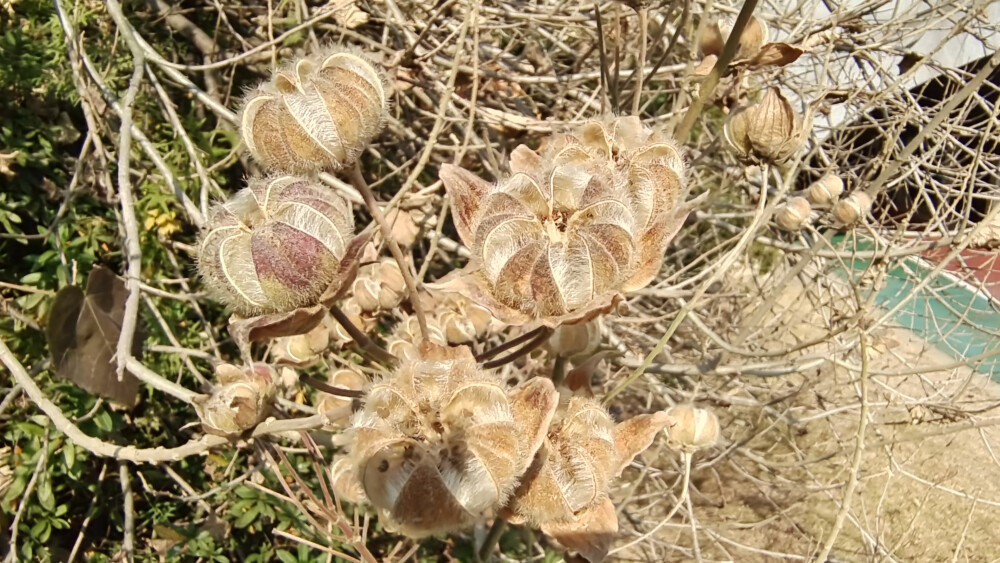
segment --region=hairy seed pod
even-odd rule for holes
[[[728,116],[724,129],[725,137],[730,146],[736,150],[743,159],[781,164],[796,152],[802,144],[802,127],[801,120],[787,99],[783,96],[778,88],[773,87],[768,89],[763,98],[758,104],[739,109]]]
[[[471,249],[478,268],[465,272],[479,288],[474,298],[505,322],[521,324],[539,318],[552,325],[580,320],[611,308],[612,296],[645,287],[659,271],[666,247],[692,208],[684,202],[684,163],[676,144],[645,129],[637,117],[622,117],[613,120],[587,123],[572,134],[553,137],[540,155],[522,144],[511,153],[511,177],[493,186],[460,168],[448,165],[442,167],[441,178],[452,198],[453,218],[461,238]]]
[[[849,226],[857,224],[871,211],[872,203],[871,199],[866,193],[858,191],[850,194],[842,200],[838,201],[832,208],[831,213],[836,221],[842,225]]]
[[[844,190],[844,182],[840,177],[834,174],[827,174],[809,186],[807,190],[807,197],[813,204],[820,205],[830,205],[837,201]]]
[[[811,214],[811,207],[808,200],[802,197],[793,197],[780,206],[775,213],[775,223],[782,229],[789,231],[798,231],[805,227],[809,223]]]
[[[345,256],[352,239],[353,215],[347,203],[330,189],[311,181],[288,176],[266,179],[251,179],[247,188],[213,209],[199,242],[199,270],[211,295],[230,306],[237,313],[245,317],[267,313],[286,312],[300,307],[313,305],[336,283],[342,283]]]
[[[354,415],[350,432],[352,446],[350,455],[354,476],[367,499],[380,512],[380,521],[392,530],[413,538],[465,528],[488,517],[506,503],[520,476],[531,463],[557,404],[558,395],[548,379],[535,379],[514,390],[508,389],[498,374],[480,370],[468,347],[449,348],[423,342],[416,361],[402,363],[395,373],[370,387],[364,409]]]
[[[671,446],[686,452],[691,453],[699,449],[713,446],[718,441],[720,428],[718,419],[712,411],[687,404],[671,407],[666,413],[672,419],[666,429]]]
[[[336,50],[301,60],[275,73],[270,81],[260,86],[247,97],[240,118],[242,136],[254,158],[268,168],[289,173],[309,173],[328,168],[339,169],[352,163],[381,129],[387,101],[382,72],[371,62],[353,53]]]
[[[216,368],[220,385],[206,398],[194,404],[196,412],[201,420],[203,429],[208,433],[230,437],[236,437],[253,428],[267,416],[274,398],[277,374],[271,367],[264,364],[256,364],[249,369],[224,364]]]

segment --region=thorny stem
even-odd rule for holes
[[[507,364],[531,352],[546,342],[555,330],[548,327],[541,327],[531,333],[536,333],[535,337],[529,341],[523,346],[505,356],[482,363],[483,369],[493,369]]]
[[[704,106],[714,92],[722,75],[734,57],[738,49],[742,33],[749,22],[757,4],[757,0],[745,0],[743,5],[721,54],[707,77],[701,84],[698,98],[694,101],[685,114],[681,124],[675,132],[674,138],[682,143],[686,142],[695,121],[699,116]]]
[[[384,364],[388,367],[395,365],[399,361],[396,357],[370,339],[366,334],[353,324],[353,323],[338,306],[334,305],[330,307],[330,311],[335,320],[345,329],[362,351],[368,354],[377,361]]]
[[[362,174],[359,161],[352,166],[348,168],[348,175],[351,182],[361,195],[373,218],[379,226],[382,236],[392,255],[398,264],[409,293],[412,297],[410,301],[417,319],[423,340],[428,340],[429,334],[426,318],[418,296],[416,283],[401,250],[392,235],[391,229]]]
[[[501,538],[507,527],[507,520],[501,517],[497,517],[494,521],[488,533],[476,554],[477,561],[484,562],[489,560],[493,550]]]

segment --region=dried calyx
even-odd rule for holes
[[[522,144],[511,155],[512,176],[493,186],[461,168],[449,165],[442,167],[441,177],[452,199],[452,211],[458,233],[473,253],[471,265],[437,287],[465,292],[503,321],[520,325],[537,319],[550,326],[587,320],[610,309],[620,294],[645,287],[659,271],[667,244],[679,229],[694,203],[685,201],[684,162],[675,143],[648,130],[633,116],[587,123],[571,134],[553,136],[539,155]]]
[[[480,370],[467,347],[450,348],[423,342],[418,351],[418,357],[370,387],[364,409],[353,415],[350,432],[352,444],[349,460],[338,467],[338,490],[354,491],[353,497],[362,497],[379,511],[381,522],[389,529],[413,538],[460,529],[484,520],[505,504],[536,453],[557,405],[557,394],[549,380],[535,379],[520,387],[510,390],[497,374]]]
[[[318,55],[302,59],[274,73],[270,81],[261,85],[246,98],[240,119],[242,135],[253,157],[270,169],[293,173],[307,173],[329,168],[337,169],[352,164],[371,140],[381,129],[386,109],[387,98],[381,69],[363,57],[340,49],[334,49]]]
[[[725,124],[725,137],[730,146],[739,153],[740,157],[751,162],[781,163],[791,157],[802,145],[803,124],[800,118],[778,88],[773,87],[768,89],[761,101],[757,104],[739,109],[730,114]]]
[[[221,364],[216,369],[216,379],[219,384],[210,395],[194,405],[204,430],[208,433],[230,437],[238,437],[260,423],[268,414],[275,395],[277,375],[273,368],[265,364],[257,363],[251,366],[242,368],[229,364]]]
[[[567,547],[591,562],[603,560],[618,529],[616,513],[609,497],[610,486],[632,459],[650,445],[658,432],[668,424],[670,418],[663,412],[638,416],[616,425],[596,400],[580,396],[573,396],[562,402],[549,429],[547,437],[534,462],[523,478],[506,510],[513,523],[525,522],[538,527]]]
[[[287,176],[266,179],[252,178],[248,187],[213,209],[199,240],[199,270],[211,295],[229,305],[237,314],[246,317],[268,313],[284,312],[319,303],[324,294],[335,293],[352,275],[356,249],[352,248],[353,215],[347,203],[330,189],[313,181]]]

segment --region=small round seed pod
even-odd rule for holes
[[[230,306],[237,314],[246,317],[269,313],[287,312],[299,307],[314,305],[333,284],[339,282],[344,257],[352,238],[353,216],[347,203],[330,189],[312,181],[286,176],[267,179],[251,179],[247,188],[213,209],[199,242],[199,271],[211,295]]]
[[[709,410],[695,407],[688,404],[673,406],[666,414],[673,419],[666,428],[670,443],[674,447],[686,452],[691,453],[699,449],[713,446],[717,442],[719,435],[719,421],[715,414]]]
[[[493,317],[487,310],[477,305],[467,298],[456,294],[448,294],[443,296],[433,306],[437,312],[437,323],[441,328],[448,343],[454,345],[470,343],[482,338],[491,326]]]
[[[272,357],[276,363],[301,367],[307,367],[313,364],[318,360],[320,354],[330,345],[330,333],[329,326],[325,323],[321,323],[316,327],[305,334],[276,338],[272,352]]]
[[[331,374],[328,381],[334,387],[359,391],[363,389],[368,382],[364,376],[350,369],[338,369]],[[340,407],[349,406],[352,402],[352,398],[320,392],[316,405],[317,411],[323,413]],[[350,412],[336,418],[331,419],[328,428],[344,428],[350,419]]]
[[[724,132],[727,141],[745,160],[781,163],[793,155],[802,145],[802,125],[801,120],[788,100],[783,96],[778,88],[772,86],[765,94],[758,104],[738,109],[729,115],[725,123]]]
[[[834,174],[827,174],[809,186],[807,190],[807,198],[813,203],[817,205],[828,205],[834,203],[844,191],[844,184],[842,179]]]
[[[230,365],[221,366],[216,370],[221,384],[208,397],[194,405],[205,432],[212,434],[230,437],[236,437],[259,424],[268,414],[271,402],[274,398],[277,375],[273,368],[264,364],[254,364],[252,369],[240,368]]]
[[[571,325],[564,325],[557,327],[549,340],[545,347],[553,353],[565,358],[570,358],[590,354],[596,351],[601,341],[601,330],[599,318],[583,323]]]
[[[335,51],[303,59],[275,73],[270,82],[264,83],[249,95],[245,102],[240,118],[242,136],[254,158],[269,168],[291,173],[309,173],[324,169],[338,169],[351,164],[381,129],[387,101],[382,71],[366,59],[349,52]]]
[[[853,225],[859,222],[871,211],[872,203],[871,199],[865,192],[853,192],[845,198],[834,205],[831,212],[834,218],[839,224],[847,226]]]
[[[798,231],[805,227],[810,221],[811,209],[809,202],[806,198],[800,197],[793,197],[779,207],[775,215],[775,222],[781,229],[789,231]]]

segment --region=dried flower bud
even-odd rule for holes
[[[204,430],[208,433],[231,437],[236,437],[253,428],[266,417],[275,394],[275,384],[277,380],[277,373],[270,367],[264,364],[256,364],[250,369],[225,364],[216,369],[221,384],[208,397],[194,405]]]
[[[591,354],[596,351],[601,341],[601,328],[599,319],[595,319],[588,322],[571,325],[565,325],[557,327],[546,344],[546,348],[553,353],[565,358],[569,358]]]
[[[683,451],[691,453],[699,449],[713,446],[717,442],[719,435],[719,421],[715,414],[709,410],[695,407],[688,404],[676,405],[668,410],[667,414],[672,420],[666,429],[671,445]]]
[[[808,187],[807,194],[808,199],[813,203],[817,205],[828,205],[834,203],[844,191],[844,183],[842,179],[834,174],[827,174]]]
[[[213,209],[199,242],[199,270],[211,294],[243,316],[290,311],[297,308],[316,304],[324,294],[343,282],[350,258],[349,246],[352,241],[353,216],[347,203],[330,189],[311,181],[285,176],[269,179],[251,179],[248,187]]]
[[[775,215],[775,221],[780,228],[789,231],[798,231],[805,227],[809,223],[811,214],[811,209],[808,199],[801,197],[793,197],[778,208]]]
[[[871,198],[864,192],[858,191],[850,194],[842,200],[837,202],[833,207],[831,211],[834,218],[839,224],[847,226],[854,225],[862,220],[871,211],[872,203]]]
[[[726,122],[724,131],[727,142],[744,158],[753,161],[757,160],[774,163],[780,163],[787,159],[799,149],[802,143],[801,135],[802,131],[801,121],[786,98],[781,93],[779,89],[772,86],[758,104],[740,109],[730,114]]]
[[[769,40],[769,32],[767,26],[755,16],[751,17],[740,37],[740,44],[734,60],[741,60],[753,58]],[[735,20],[713,21],[706,25],[699,36],[699,48],[703,56],[720,56],[731,32]]]
[[[403,363],[397,371],[371,387],[364,409],[354,415],[350,432],[353,442],[350,454],[353,473],[369,502],[379,510],[381,522],[388,528],[413,538],[464,528],[486,518],[505,503],[539,448],[557,402],[557,394],[549,380],[535,379],[511,392],[496,373],[481,371],[468,347],[450,348],[423,343],[416,361]]]
[[[266,167],[291,173],[308,173],[327,168],[337,169],[352,163],[381,129],[386,106],[386,96],[382,71],[366,59],[349,52],[335,51],[300,60],[289,67],[275,73],[270,82],[261,85],[246,98],[240,119],[242,135],[252,155]]]
[[[602,122],[589,122],[572,134],[553,137],[541,155],[522,145],[511,153],[511,177],[493,186],[460,168],[446,164],[439,175],[452,198],[452,215],[459,234],[473,252],[475,266],[436,286],[463,292],[505,322],[519,325],[537,319],[551,325],[584,321],[610,309],[619,294],[644,287],[658,274],[668,242],[677,233],[693,204],[684,202],[684,164],[678,148],[670,141],[644,128],[637,117],[624,117]]]
[[[322,352],[328,348],[330,341],[330,332],[328,324],[321,323],[305,334],[283,337],[276,339],[272,351],[272,357],[276,363],[291,365],[298,367],[306,367],[316,362]]]

